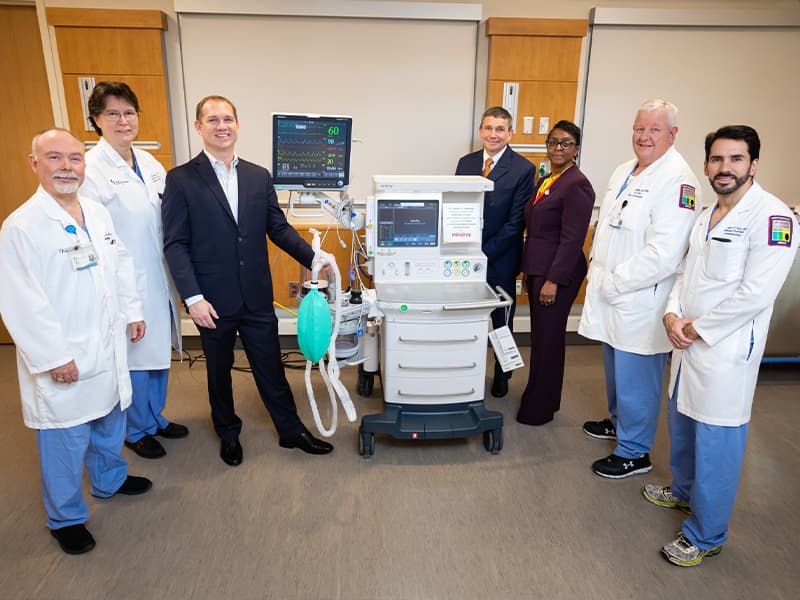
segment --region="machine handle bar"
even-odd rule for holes
[[[456,392],[444,394],[430,394],[412,393],[414,394],[405,393],[399,389],[397,393],[399,396],[414,397],[434,398],[441,397],[451,397],[469,395],[474,394],[476,389],[472,388],[467,392]]]
[[[480,338],[477,336],[473,336],[468,339],[445,339],[441,340],[425,339],[419,339],[405,338],[399,335],[398,341],[403,343],[426,344],[441,344],[464,343],[471,343],[476,341]]]
[[[512,298],[505,291],[501,286],[495,286],[499,296],[503,298],[502,300],[498,299],[491,301],[451,304],[442,306],[442,310],[447,311],[468,310],[490,308],[498,308],[510,306],[513,302]]]
[[[473,369],[477,367],[477,363],[473,362],[469,365],[455,366],[439,367],[441,366],[406,366],[402,364],[398,363],[398,368],[402,370],[466,370]]]

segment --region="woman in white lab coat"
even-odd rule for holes
[[[189,434],[185,426],[169,421],[161,414],[165,406],[172,345],[180,351],[180,318],[174,288],[163,255],[163,241],[160,207],[166,172],[160,163],[147,152],[134,148],[133,143],[139,132],[139,103],[135,94],[127,84],[120,82],[101,82],[96,85],[88,102],[91,123],[101,138],[98,145],[86,153],[86,178],[80,193],[101,203],[108,208],[119,236],[133,257],[136,270],[137,287],[148,328],[147,336],[136,345],[128,344],[128,360],[133,390],[133,403],[127,411],[126,446],[144,458],[159,458],[167,453],[155,436],[178,439]]]

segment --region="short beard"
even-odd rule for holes
[[[80,181],[68,182],[70,183],[62,182],[54,182],[54,189],[60,194],[72,194],[78,191],[80,185]]]
[[[748,182],[751,176],[749,174],[745,176],[740,178],[734,178],[736,186],[730,187],[718,187],[714,180],[710,178],[709,181],[713,189],[717,194],[722,195],[727,195],[731,194],[739,189]]]

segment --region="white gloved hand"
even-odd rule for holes
[[[312,260],[312,266],[319,265],[320,267],[326,265],[332,265],[335,261],[335,257],[331,254],[321,249],[316,251]]]

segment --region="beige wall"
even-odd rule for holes
[[[591,7],[648,8],[679,8],[737,10],[753,9],[754,3],[750,0],[687,0],[681,1],[655,0],[484,0],[480,3],[460,0],[426,0],[430,2],[469,4],[481,4],[483,18],[496,17],[553,18],[588,18]],[[172,114],[173,136],[176,164],[184,162],[190,157],[188,139],[193,133],[188,131],[185,105],[177,20],[173,0],[126,0],[124,7],[128,9],[156,9],[164,11],[168,16],[169,28],[165,35],[165,49],[170,107]],[[47,7],[120,8],[119,0],[42,0]],[[758,10],[777,9],[800,9],[800,0],[763,0],[757,3]],[[371,0],[377,2],[397,0]],[[269,2],[265,0],[264,5],[268,6]]]

